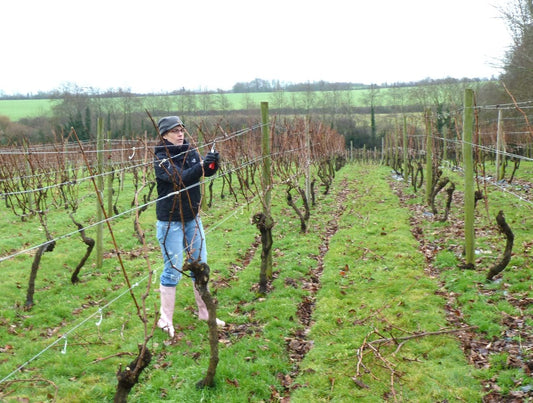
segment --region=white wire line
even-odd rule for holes
[[[196,184],[189,186],[185,188],[171,193],[165,196],[148,202],[142,205],[136,206],[120,213],[97,222],[88,225],[81,229],[62,235],[38,245],[33,246],[24,250],[19,251],[13,254],[6,256],[0,258],[0,263],[4,261],[12,258],[21,254],[29,252],[38,248],[72,236],[82,231],[96,226],[104,223],[118,218],[122,216],[133,212],[138,209],[146,207],[158,201],[178,194],[183,191],[188,190],[193,187],[198,185]]]
[[[55,188],[80,183],[89,180],[95,179],[101,177],[105,177],[112,174],[120,173],[127,170],[141,167],[148,164],[143,162],[144,163],[117,169],[113,171],[109,171],[81,178],[74,179],[63,182],[58,184],[56,183],[51,185],[38,188],[24,190],[4,193],[0,193],[0,197],[19,195],[31,193],[41,192]],[[154,163],[150,160],[150,164]]]
[[[96,226],[103,223],[119,218],[120,216],[128,214],[135,211],[135,210],[147,207],[152,204],[157,202],[160,199],[155,199],[144,204],[127,210],[106,219],[90,224],[85,227],[54,238],[43,243],[14,253],[0,258],[0,263],[4,261],[52,243],[72,236],[82,231]],[[227,141],[235,137],[243,135],[251,131],[264,126],[264,124],[258,124],[251,127],[240,130],[235,132],[230,135],[224,134],[225,135],[217,138],[212,142]],[[244,163],[230,171],[223,174],[233,172],[260,161],[266,157],[261,155],[260,157],[250,160]],[[0,194],[0,196],[5,195],[23,194],[24,193],[33,192],[70,183],[70,182],[62,184],[56,184],[49,187],[45,187],[38,189],[34,189],[25,191]],[[183,191],[187,190],[197,185],[192,185],[188,187],[169,194],[161,199],[176,195]],[[270,156],[274,156],[289,152],[299,151],[302,148],[274,153],[271,153]],[[107,174],[103,173],[79,179],[77,182],[98,177]],[[206,183],[206,182],[222,175],[218,174],[216,176],[204,180],[201,184]],[[135,165],[137,167],[149,164],[153,164],[152,160],[142,164]],[[128,167],[118,171],[126,170],[132,167]]]
[[[91,319],[100,314],[102,310],[108,307],[119,299],[123,296],[129,293],[132,289],[136,287],[142,282],[146,280],[150,275],[150,273],[135,283],[129,288],[124,291],[116,297],[101,307],[95,312],[86,318],[69,330],[64,333],[61,338],[59,338],[31,358],[0,380],[0,384],[4,382],[10,378],[15,374],[42,355],[47,351],[62,341],[66,341],[68,336],[87,322]]]
[[[476,110],[500,110],[498,109],[507,110],[518,110],[518,108],[523,109],[529,109],[533,108],[533,101],[521,101],[523,102],[509,103],[494,104],[484,105],[475,105],[470,108]],[[460,113],[466,109],[464,106],[461,106],[456,109],[449,112],[451,113],[455,112]]]
[[[441,137],[435,136],[431,136],[435,139],[451,142],[458,144],[467,144],[485,151],[493,153],[518,159],[529,161],[533,161],[533,158],[528,157],[496,149],[491,147],[464,141],[465,140],[447,139]]]
[[[79,147],[78,150],[64,151],[66,150],[58,150],[36,151],[30,149],[19,151],[4,151],[0,150],[0,155],[49,155],[72,154],[79,154]],[[94,149],[89,149],[83,151],[88,154],[94,153],[105,152],[114,152],[125,151],[132,152],[135,147],[127,147],[129,148],[109,149],[102,150]]]
[[[481,180],[497,188],[506,193],[508,193],[513,196],[517,198],[521,201],[529,204],[533,206],[533,201],[525,198],[519,194],[513,192],[509,190],[503,186],[491,180],[481,177],[480,178]]]
[[[125,140],[115,139],[107,140],[105,142],[116,142],[124,147],[99,150],[97,149],[84,149],[84,153],[94,153],[103,152],[107,153],[116,152],[121,152],[125,151],[134,153],[137,150],[144,150],[145,147],[152,147],[156,145],[156,140],[151,139],[143,147],[135,146],[123,146],[124,142],[137,144],[143,140],[141,139],[134,140],[132,139]],[[25,150],[19,151],[4,150],[0,147],[0,155],[27,155],[31,154],[40,155],[53,154],[51,155],[66,154],[79,154],[79,146],[75,143],[68,143],[66,147],[75,149],[68,151],[54,150],[36,151],[31,148]],[[216,138],[213,142],[217,142],[229,140],[232,138],[240,136],[250,131],[263,127],[266,124],[260,123],[250,127],[238,130],[228,134],[224,132],[224,135]],[[91,146],[96,147],[96,142],[82,142],[82,146]],[[40,145],[35,147],[50,148],[50,145]],[[212,143],[208,143],[203,146],[207,146]]]
[[[529,204],[533,204],[533,202],[517,193],[512,192],[503,186],[489,179],[484,178],[480,176],[476,176],[476,178],[482,180],[487,183],[498,188],[504,192],[516,197],[517,198],[521,201],[522,201]],[[422,150],[409,149],[409,151],[416,152],[418,152]],[[462,171],[458,171],[458,172],[462,174]]]
[[[48,208],[38,210],[34,209],[25,211],[17,207],[11,206],[11,212],[12,210],[16,217],[23,218],[34,216],[36,214],[47,214],[47,222],[52,222],[52,219],[48,220],[49,215],[55,212],[60,211],[64,214],[66,209],[64,202],[51,201]],[[79,206],[79,203],[84,201],[88,199],[96,199],[96,193],[90,193],[82,196],[71,202],[66,203],[69,207],[73,205]],[[1,238],[4,239],[11,239],[10,235],[6,234],[7,238]],[[74,214],[76,212],[71,210]],[[6,208],[9,210],[10,208]]]
[[[533,101],[521,101],[523,102],[511,103],[500,104],[486,105],[479,105],[475,107],[476,109],[495,110],[500,110],[498,109],[507,110],[516,110],[517,106],[521,109],[529,109],[533,108]]]
[[[7,149],[0,147],[0,155],[46,155],[50,154],[54,155],[65,154],[79,154],[79,145],[74,142],[70,142],[63,146],[59,146],[56,148],[62,148],[63,150],[55,149],[50,149],[54,146],[45,144],[31,146],[26,149],[13,151],[12,149]],[[138,144],[144,139],[129,139],[125,140],[115,139],[110,139],[104,141],[108,143],[115,143],[123,147],[100,150],[96,149],[96,141],[81,142],[84,148],[84,152],[88,154],[102,152],[110,153],[123,152],[134,152],[137,150],[143,150],[146,146],[151,147],[155,146],[157,141],[153,139],[149,139],[148,143],[143,148],[135,145],[131,146],[124,146],[124,143],[134,144]],[[266,124],[260,123],[250,127],[238,130],[229,134],[224,132],[224,136],[220,136],[215,139],[216,142],[227,140],[264,126]],[[73,150],[64,150],[65,148],[69,148]],[[93,148],[85,148],[87,147],[95,147]]]
[[[87,167],[86,165],[78,165],[76,166],[72,166],[63,170],[49,171],[31,175],[26,175],[0,178],[0,182],[7,182],[17,180],[24,180],[31,181],[35,178],[45,177],[56,176],[73,171],[85,170]],[[143,158],[138,158],[127,161],[120,162],[107,160],[102,163],[103,167],[110,167],[115,168],[118,165],[126,165],[126,169],[130,168],[135,168],[142,165],[138,162],[142,161],[145,162]],[[89,165],[88,167],[92,169],[96,169],[97,165],[95,161],[95,163]],[[117,171],[114,169],[111,171],[107,171],[103,174],[113,174]],[[85,178],[81,178],[78,180],[85,180]],[[71,164],[72,160],[66,163]],[[139,164],[137,165],[130,165],[132,164]],[[89,179],[92,177],[88,177]]]
[[[475,179],[480,180],[493,186],[499,189],[504,192],[509,194],[519,199],[520,201],[533,205],[533,201],[529,200],[530,199],[525,198],[519,194],[513,192],[507,189],[502,185],[501,185],[494,181],[478,175],[477,174]],[[464,173],[461,169],[455,172],[457,172],[462,175],[464,175]]]
[[[239,206],[237,206],[231,214],[229,214],[217,223],[212,225],[205,231],[206,235],[207,235],[217,228],[223,224],[231,218],[232,218],[241,212],[245,205],[249,206],[250,205],[251,205],[258,196],[255,194],[252,198]]]
[[[0,197],[25,194],[30,193],[45,191],[50,189],[67,185],[71,185],[98,178],[99,177],[104,177],[109,175],[113,175],[130,170],[139,168],[153,164],[153,160],[145,161],[144,159],[140,159],[141,163],[126,166],[122,168],[115,169],[112,171],[108,171],[93,175],[69,180],[68,181],[39,188],[25,190],[12,192],[0,193]],[[35,176],[27,176],[25,177],[13,178],[16,179],[20,179],[22,178],[27,179]],[[117,163],[106,163],[111,166],[115,166]],[[7,181],[11,179],[0,179],[0,181]],[[48,175],[48,173],[43,173],[38,176],[44,175]],[[75,169],[81,169],[84,167],[79,167]],[[94,164],[91,168],[95,168]]]
[[[102,163],[103,167],[109,166],[113,167],[119,165],[133,164],[121,169],[118,171],[136,168],[145,165],[153,164],[153,160],[146,161],[142,158],[135,159],[128,157],[129,161],[123,162],[125,161],[119,162],[111,160],[107,160]],[[23,179],[29,179],[34,177],[49,176],[60,173],[68,173],[73,170],[78,170],[85,169],[88,167],[79,165],[62,170],[45,172],[33,175],[26,175],[9,178],[0,178],[0,182]],[[138,150],[144,150],[151,145],[146,145],[143,147],[133,147],[133,151]],[[82,181],[96,177],[97,176],[90,176],[77,179],[78,181]],[[100,175],[107,175],[114,174],[116,170],[104,172]],[[89,167],[94,169],[97,165],[95,161]],[[65,165],[72,164],[72,159],[65,162]],[[101,150],[100,152],[106,154],[110,150]],[[80,155],[80,150],[78,148],[77,155]],[[140,161],[144,163],[136,163]],[[69,184],[67,182],[62,184]]]
[[[267,156],[261,156],[243,163],[235,168],[222,174],[218,174],[207,179],[207,178],[197,184],[194,184],[182,189],[172,192],[165,196],[148,202],[144,204],[131,208],[120,213],[97,222],[88,225],[83,228],[64,234],[42,243],[6,256],[0,257],[0,263],[22,254],[29,252],[44,246],[72,236],[84,230],[89,229],[105,222],[114,220],[124,215],[129,214],[141,208],[146,208],[160,200],[177,195],[194,187],[209,182],[209,181],[227,174],[233,172],[237,171],[262,160]],[[298,149],[285,151],[285,153],[290,152],[298,151]],[[271,154],[272,155],[278,155],[282,152]]]
[[[144,281],[149,278],[150,274],[149,274],[144,277],[125,290],[116,297],[111,300],[104,305],[98,308],[98,310],[64,333],[63,335],[24,363],[18,366],[17,368],[0,380],[0,384],[6,381],[22,369],[38,358],[50,349],[62,341],[66,341],[68,335],[72,333],[90,320],[98,315],[102,316],[102,311],[110,306],[124,296],[131,293],[130,291]],[[237,215],[242,208],[246,205],[250,205],[255,200],[257,196],[255,196],[250,200],[248,200],[239,206],[230,214],[217,223],[211,226],[205,231],[206,235],[220,226],[230,219]],[[152,275],[156,275],[157,269],[152,271]],[[162,264],[159,268],[163,267]]]
[[[65,145],[65,147],[59,146],[56,148],[62,148],[62,150],[56,149],[52,149],[54,145],[45,144],[28,147],[27,149],[12,151],[14,150],[8,149],[0,148],[0,155],[46,155],[50,154],[54,155],[67,154],[79,154],[79,145],[73,142]],[[113,152],[131,152],[143,147],[138,147],[134,145],[125,147],[121,144],[124,147],[100,150],[96,149],[96,142],[82,142],[82,146],[92,148],[84,149],[84,153]],[[138,144],[143,139],[132,140],[134,139],[130,139],[123,142]],[[70,148],[73,150],[64,150],[64,148]],[[156,141],[150,138],[150,142],[154,142]],[[122,140],[118,140],[116,141],[122,142]],[[42,151],[38,151],[41,147]]]
[[[82,165],[72,166],[63,170],[49,171],[45,171],[41,173],[29,175],[23,175],[19,176],[9,177],[0,178],[0,182],[6,182],[18,180],[25,180],[30,181],[34,178],[57,176],[62,174],[69,173],[72,171],[77,171],[87,169],[86,165],[80,166]],[[144,159],[137,159],[121,163],[113,161],[108,160],[103,162],[103,167],[109,166],[114,167],[117,165],[122,165],[135,163]],[[97,165],[96,162],[92,164],[89,164],[89,168],[96,169]],[[113,174],[115,171],[108,171],[103,174]],[[68,161],[64,164],[67,165],[72,164],[72,161]],[[81,178],[78,180],[83,180],[86,178]],[[92,177],[88,177],[89,179]]]
[[[41,144],[35,144],[27,145],[26,148],[22,147],[24,151],[20,152],[21,151],[13,152],[14,148],[20,149],[22,146],[0,146],[0,155],[5,154],[11,154],[12,152],[16,154],[27,154],[29,150],[37,150],[41,149],[43,150],[47,150],[53,147],[53,143],[46,144],[45,142]],[[54,144],[58,144],[58,148],[65,148],[63,147],[71,148],[75,146],[79,148],[76,142],[70,142],[64,143],[60,141],[60,142]],[[96,142],[94,141],[81,140],[80,142],[84,145],[96,144]]]
[[[514,135],[528,135],[532,133],[529,131],[505,131],[505,136]],[[479,132],[480,135],[488,137],[490,136],[494,136],[497,134],[493,132]]]
[[[139,161],[143,161],[133,165],[129,165],[123,168],[115,169],[112,171],[107,171],[100,174],[75,179],[76,182],[81,182],[101,176],[110,175],[131,169],[135,169],[146,165],[153,164],[152,160],[148,161],[140,158],[129,162],[134,163]],[[209,147],[219,142],[224,142],[243,135],[251,131],[255,130],[264,126],[265,124],[261,123],[230,133],[231,134],[224,133],[224,136],[220,136],[216,138],[211,142],[203,145],[203,147]],[[77,167],[61,171],[47,172],[34,175],[28,175],[10,178],[0,178],[0,182],[6,182],[11,180],[30,179],[36,177],[49,176],[55,174],[67,172],[68,173],[73,169],[83,169],[83,167]],[[0,197],[7,195],[16,195],[34,192],[44,191],[53,188],[71,184],[74,180],[73,178],[72,180],[61,183],[35,189],[14,192],[0,193]],[[153,147],[149,144],[145,144],[144,147],[136,147],[121,149],[117,151],[132,150],[134,156],[136,150],[145,150],[146,147]],[[115,167],[118,162],[111,161],[107,161],[102,165],[107,166]],[[24,155],[33,154],[30,152],[26,153],[19,153]],[[111,150],[100,150],[105,153]],[[62,152],[51,152],[49,153],[57,154]],[[79,154],[79,149],[77,149],[75,154]],[[91,168],[96,167],[93,164]],[[178,155],[174,155],[171,157],[175,157]]]
[[[123,168],[116,169],[112,171],[109,171],[94,175],[76,179],[76,182],[81,182],[102,176],[105,176],[118,173],[132,169],[134,169],[153,164],[153,160],[147,161],[139,159],[143,162],[134,165],[130,165]],[[211,142],[203,145],[203,147],[209,147],[218,142],[224,142],[243,135],[251,131],[261,127],[265,124],[259,124],[243,129],[216,138]],[[30,193],[43,191],[71,184],[73,180],[65,182],[35,189],[31,189],[22,191],[0,193],[0,197]],[[143,147],[133,147],[133,150],[143,150],[147,147],[151,147],[151,145],[146,145]],[[14,179],[27,179],[35,176],[22,176],[17,178],[11,178]],[[117,164],[113,162],[105,162],[106,165],[114,166]],[[37,176],[48,175],[52,173],[41,173]],[[0,182],[7,181],[11,179],[4,179],[0,178]],[[171,156],[171,158],[178,156],[178,154]],[[110,150],[103,150],[103,152],[107,152]],[[165,158],[162,162],[166,162]],[[76,151],[79,155],[79,150]],[[22,153],[26,155],[27,153]]]
[[[256,124],[256,125],[227,134],[225,132],[223,136],[216,137],[214,140],[203,145],[203,147],[207,147],[210,149],[215,146],[217,142],[223,142],[228,141],[236,137],[239,137],[251,131],[255,130],[264,126],[264,124]],[[182,152],[182,153],[169,156],[169,157],[162,160],[159,164],[162,164],[171,159],[185,153],[186,152]]]
[[[533,161],[533,158],[531,158],[517,154],[511,153],[493,148],[491,147],[478,144],[470,142],[467,142],[463,140],[451,139],[432,135],[431,138],[444,141],[459,144],[468,144],[473,147],[481,149],[485,151],[490,152],[501,155],[523,160],[529,161]],[[408,137],[415,138],[426,138],[426,135],[408,135]],[[417,150],[421,152],[425,152],[425,150]]]
[[[71,334],[97,315],[102,315],[102,311],[110,306],[125,295],[129,294],[132,289],[136,287],[142,282],[149,278],[150,273],[137,282],[104,305],[100,307],[93,313],[66,332],[59,338],[28,360],[0,380],[0,384],[6,381],[10,378],[53,347],[63,341],[65,342],[65,352],[67,340],[67,336]],[[210,233],[230,219],[237,215],[241,209],[252,204],[257,197],[256,194],[252,199],[246,200],[231,213],[215,224],[210,226],[206,231],[206,235]],[[260,161],[267,156],[262,156],[246,162],[228,172],[233,172]],[[109,220],[114,219],[120,216],[128,213],[136,209],[155,203],[158,200],[154,200],[145,204],[129,210],[108,219]],[[164,198],[172,196],[197,185],[193,185],[176,192],[174,192],[164,197]],[[303,149],[299,148],[276,153],[275,155],[279,155],[283,153],[290,153]],[[81,231],[79,230],[56,239],[58,240]],[[202,181],[204,183],[222,175],[218,175]],[[85,228],[89,228],[100,223],[96,223]],[[28,251],[36,248],[36,247],[26,250]],[[158,271],[154,270],[151,275]],[[47,243],[54,242],[49,240]],[[2,258],[0,262],[6,259]],[[106,222],[104,219],[101,223]]]
[[[97,163],[86,166],[75,166],[61,170],[55,171],[48,171],[36,174],[0,178],[0,184],[4,182],[26,181],[27,182],[38,182],[43,177],[47,178],[50,177],[60,177],[64,174],[70,175],[74,171],[83,171],[88,169],[97,170]],[[139,158],[124,162],[110,161],[106,161],[102,164],[104,168],[111,167],[111,171],[105,171],[100,174],[105,175],[113,175],[129,169],[136,169],[148,164],[144,158]],[[88,176],[79,178],[75,177],[62,183],[56,184],[58,186],[67,185],[71,182],[82,182],[89,179],[95,178],[97,176]],[[154,163],[151,159],[149,163]],[[120,166],[123,168],[118,168]]]
[[[59,196],[52,196],[53,200],[49,202],[49,207],[44,210],[30,210],[25,214],[18,214],[15,212],[16,215],[23,216],[28,216],[34,213],[40,213],[45,212],[48,214],[54,211],[61,210],[65,209],[64,204],[78,206],[80,202],[85,200],[89,198],[93,198],[97,196],[93,193],[94,194],[86,194],[75,199],[69,198],[66,202],[62,200],[56,200],[62,198]],[[130,182],[121,185],[121,192],[127,191],[131,189],[137,190],[134,184]],[[65,184],[72,185],[76,185],[77,182],[73,180],[69,182],[65,182]],[[25,192],[11,192],[12,196],[13,195],[23,194]],[[0,198],[4,198],[9,194],[4,193],[0,193]],[[11,210],[16,210],[20,208],[18,208],[13,206]],[[77,190],[74,191],[78,194],[80,192]],[[31,191],[39,191],[34,189]]]

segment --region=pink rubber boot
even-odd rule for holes
[[[169,335],[170,338],[174,338],[175,330],[173,326],[173,317],[175,302],[176,287],[169,287],[161,285],[160,286],[161,302],[160,313],[160,317],[158,321],[157,326]]]
[[[208,311],[204,301],[203,300],[198,290],[197,290],[195,285],[193,284],[194,295],[198,309],[198,318],[201,320],[207,321],[208,319]],[[217,326],[225,326],[225,322],[217,318],[216,319]]]

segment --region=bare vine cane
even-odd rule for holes
[[[139,352],[138,356],[122,371],[120,367],[116,375],[118,382],[117,389],[114,398],[114,402],[126,402],[130,391],[137,382],[140,374],[147,367],[151,361],[152,357],[151,353],[147,346],[148,341],[152,338],[156,323],[155,319],[150,332],[148,332],[147,327],[148,322],[145,304],[145,299],[149,291],[143,297],[143,308],[142,310],[133,291],[133,287],[130,282],[129,277],[126,271],[124,264],[109,218],[105,209],[101,193],[99,192],[91,166],[88,162],[84,149],[74,128],[70,128],[79,146],[85,164],[88,171],[101,209],[106,222],[123,275],[132,299],[136,308],[137,314],[144,326],[144,342],[138,346]],[[148,290],[150,286],[151,272],[149,273]]]
[[[208,286],[210,270],[209,266],[203,262],[194,261],[186,263],[186,268],[194,274],[195,280],[194,284],[205,304],[208,311],[208,319],[207,321],[209,334],[210,354],[209,364],[205,378],[196,383],[196,387],[199,389],[206,387],[214,387],[215,385],[214,378],[216,373],[216,369],[219,361],[218,346],[218,329],[216,321],[217,300],[213,299],[209,290]]]

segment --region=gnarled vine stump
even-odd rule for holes
[[[506,245],[503,256],[501,261],[490,268],[487,276],[487,280],[492,280],[494,276],[495,276],[502,272],[506,267],[510,261],[514,242],[514,235],[511,229],[507,223],[504,216],[503,211],[500,210],[496,218],[497,223],[500,231],[506,236]]]
[[[148,366],[151,361],[152,357],[151,353],[145,345],[139,345],[139,355],[122,371],[120,367],[117,375],[118,383],[116,392],[114,398],[114,403],[125,403],[130,392],[134,385],[137,384],[139,376],[144,369]]]
[[[208,287],[210,268],[206,263],[198,262],[189,262],[184,266],[184,270],[188,270],[194,273],[195,280],[194,284],[206,306],[208,313],[208,319],[207,321],[209,334],[210,352],[210,358],[208,367],[205,378],[196,383],[197,388],[211,387],[215,386],[214,380],[219,359],[218,348],[218,330],[216,320],[217,315],[216,311],[217,305],[216,300],[213,299],[211,295]]]

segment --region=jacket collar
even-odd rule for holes
[[[186,139],[182,145],[175,145],[166,139],[162,139],[162,141],[156,146],[156,150],[166,149],[173,154],[181,153],[189,150],[190,146]]]

